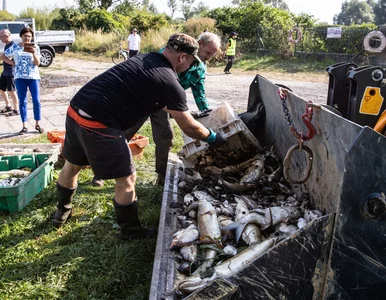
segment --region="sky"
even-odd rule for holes
[[[332,25],[333,21],[333,16],[341,11],[341,6],[344,0],[285,0],[285,1],[289,7],[290,11],[297,14],[303,12],[313,15],[316,18],[321,22],[327,22]],[[23,8],[29,7],[42,8],[47,7],[51,8],[58,7],[68,7],[77,3],[77,0],[7,0],[7,10],[13,14],[18,15]],[[201,1],[211,8],[226,6],[230,6],[232,1],[230,0],[196,0],[196,4]],[[167,0],[153,0],[153,1],[160,12],[164,12],[170,15],[170,11],[167,6]],[[4,0],[0,0],[1,8]],[[183,15],[174,15],[178,17]]]

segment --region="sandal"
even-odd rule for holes
[[[13,110],[5,115],[7,116],[7,117],[19,115],[19,114],[18,110]]]
[[[10,106],[6,106],[4,109],[0,110],[0,113],[6,113],[12,111],[12,108]]]
[[[28,129],[25,127],[23,127],[21,131],[20,130],[19,135],[23,135],[28,132]]]
[[[43,133],[44,131],[44,129],[39,126],[41,125],[36,125],[35,128],[39,133]]]

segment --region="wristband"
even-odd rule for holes
[[[213,132],[213,130],[208,127],[207,128],[210,132],[209,136],[202,141],[209,143],[210,143],[215,141],[216,139],[216,134],[217,133]]]

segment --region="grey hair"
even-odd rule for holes
[[[220,37],[216,34],[211,32],[204,32],[198,37],[198,41],[202,41],[205,44],[212,42],[219,48],[221,47],[221,41]]]
[[[2,29],[1,32],[2,30],[3,34],[8,35],[6,36],[11,36],[11,31],[10,33],[9,29]]]

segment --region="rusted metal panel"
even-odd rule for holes
[[[326,289],[326,299],[385,299],[386,295],[386,218],[385,205],[382,201],[375,206],[366,207],[378,194],[382,198],[382,193],[386,193],[386,137],[365,126],[349,151],[346,158],[344,179],[342,193],[337,218],[332,247],[331,260]]]

